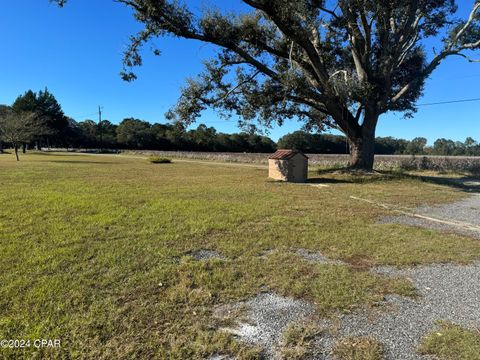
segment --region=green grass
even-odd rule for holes
[[[480,330],[468,330],[456,325],[448,323],[441,323],[439,330],[431,333],[424,338],[419,351],[423,354],[434,356],[440,360],[480,360]]]
[[[329,315],[338,310],[347,312],[361,305],[372,304],[393,293],[413,296],[414,292],[409,281],[375,276],[363,270],[370,266],[387,264],[404,265],[450,261],[467,262],[480,258],[480,242],[464,237],[398,225],[380,225],[375,222],[386,210],[350,200],[351,195],[407,207],[454,200],[465,196],[460,191],[444,186],[436,186],[411,178],[352,182],[344,178],[331,179],[327,173],[321,176],[329,188],[269,182],[265,168],[176,161],[170,166],[153,166],[142,158],[104,155],[26,154],[17,164],[11,155],[0,155],[1,204],[0,217],[0,339],[60,338],[62,342],[61,350],[0,350],[1,356],[7,358],[64,358],[129,359],[136,358],[201,359],[217,353],[234,354],[240,359],[258,358],[258,350],[237,342],[229,335],[216,330],[211,316],[214,306],[252,297],[265,286],[280,294],[306,299],[315,303],[320,314]],[[354,266],[319,265],[309,263],[293,253],[292,247],[316,250],[331,258],[344,260]],[[201,249],[217,250],[228,260],[196,261],[187,253]],[[259,256],[266,250],[274,250],[267,258]]]

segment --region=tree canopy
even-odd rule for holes
[[[375,130],[380,115],[390,111],[415,112],[417,99],[421,96],[426,80],[443,60],[454,55],[469,59],[472,50],[480,49],[480,0],[475,0],[468,19],[457,19],[455,15],[457,8],[455,0],[298,0],[239,0],[251,10],[226,13],[212,6],[200,14],[184,2],[175,0],[116,0],[133,9],[135,18],[144,24],[144,29],[131,38],[131,44],[125,54],[123,78],[131,81],[137,77],[131,69],[142,64],[141,47],[153,38],[171,35],[217,45],[217,55],[205,63],[205,71],[194,79],[189,79],[176,106],[168,114],[169,118],[189,124],[196,120],[205,108],[212,107],[224,114],[235,114],[240,117],[242,125],[261,124],[268,127],[275,123],[281,124],[287,119],[298,118],[307,129],[333,127],[340,129],[349,139],[353,166],[370,169],[373,164]],[[425,48],[426,41],[431,37],[441,38],[442,46],[430,55]]]
[[[49,131],[43,135],[38,134],[37,140],[39,141],[41,136],[48,139],[50,143],[61,143],[67,132],[69,125],[69,119],[65,116],[60,104],[52,93],[46,88],[37,92],[30,90],[19,96],[17,98],[11,106],[12,110],[17,113],[36,113],[36,119],[42,123],[42,127],[46,127]]]

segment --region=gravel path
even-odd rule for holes
[[[283,332],[290,323],[301,320],[314,312],[314,306],[304,301],[283,297],[273,293],[262,293],[247,301],[231,305],[229,309],[221,309],[222,313],[241,308],[245,308],[248,321],[239,323],[237,327],[221,329],[237,336],[242,340],[248,343],[261,346],[265,349],[267,358],[272,358],[274,355],[274,348],[278,343]]]
[[[344,337],[353,336],[365,336],[375,338],[384,345],[386,352],[386,360],[425,360],[433,358],[426,356],[422,356],[416,352],[422,338],[430,332],[434,331],[439,320],[449,321],[467,328],[480,328],[480,261],[469,266],[450,264],[433,265],[404,269],[398,269],[391,267],[379,267],[371,270],[373,273],[391,277],[403,277],[411,280],[421,296],[415,300],[398,296],[387,296],[380,307],[360,309],[349,315],[339,315],[339,321],[319,320],[319,328],[331,328],[331,334],[317,339],[313,351],[317,360],[333,360],[331,352],[336,342]],[[231,305],[232,308],[246,307],[247,321],[239,323],[237,327],[222,329],[239,337],[242,341],[261,346],[266,350],[266,359],[273,359],[275,348],[288,324],[299,321],[314,313],[314,305],[303,301],[282,297],[272,293],[263,293],[245,302]]]
[[[415,300],[398,296],[387,296],[380,307],[360,309],[352,314],[340,315],[338,321],[320,320],[319,327],[333,329],[330,335],[325,335],[316,340],[315,359],[334,360],[330,352],[337,341],[344,337],[353,336],[362,336],[373,337],[382,343],[386,350],[386,360],[424,360],[432,358],[419,355],[416,351],[422,338],[436,328],[437,321],[444,320],[469,328],[480,328],[480,261],[469,266],[450,264],[423,266],[405,269],[398,269],[391,267],[380,267],[370,270],[374,273],[391,277],[400,277],[410,279],[419,292],[419,298]],[[266,351],[266,358],[273,360],[276,348],[283,332],[290,323],[300,321],[314,313],[314,306],[304,301],[287,298],[271,293],[263,293],[247,301],[230,305],[220,312],[227,312],[242,308],[246,310],[246,319],[234,327],[221,329],[235,335],[245,342],[263,347]]]
[[[385,299],[384,306],[371,310],[365,309],[353,314],[342,316],[338,334],[334,337],[353,336],[372,336],[384,344],[386,349],[386,359],[391,360],[403,360],[428,359],[417,354],[416,350],[422,337],[435,329],[436,321],[441,320],[449,321],[470,328],[480,326],[480,262],[469,266],[455,265],[451,264],[426,266],[400,270],[389,267],[376,268],[374,272],[388,276],[409,278],[418,290],[421,298],[417,300],[412,300],[396,296],[390,296]],[[323,344],[328,347],[333,345],[333,338]],[[326,359],[332,358],[327,354]]]
[[[420,296],[419,300],[413,300],[396,296],[387,297],[382,307],[374,310],[364,310],[342,317],[339,332],[335,337],[352,336],[372,336],[386,345],[387,359],[394,360],[430,359],[417,354],[416,350],[423,336],[434,330],[438,320],[445,320],[469,328],[480,327],[480,262],[468,266],[445,264],[422,266],[401,270],[390,267],[382,267],[371,270],[372,272],[388,276],[408,278],[412,281]],[[423,206],[416,209],[416,213],[437,219],[469,224],[480,228],[480,194],[474,194],[470,197],[454,203],[437,206]],[[480,232],[457,225],[449,225],[404,215],[385,218],[381,222],[393,222],[457,233],[480,239]],[[335,339],[324,339],[324,347],[331,348]],[[330,359],[327,349],[325,358]]]
[[[480,229],[480,194],[475,194],[468,198],[454,203],[437,206],[423,206],[416,209],[416,213],[438,219],[463,223],[470,224]],[[408,216],[390,216],[382,218],[379,223],[396,223],[427,228],[456,233],[473,237],[480,239],[480,230],[471,229],[462,226],[445,224]]]

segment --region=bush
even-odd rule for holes
[[[168,158],[161,157],[155,156],[150,156],[148,159],[148,160],[150,163],[159,164],[172,163],[172,160]]]

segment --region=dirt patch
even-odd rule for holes
[[[371,268],[374,264],[372,260],[364,256],[359,255],[355,255],[350,257],[345,260],[345,264],[347,264],[356,270],[367,270]]]

